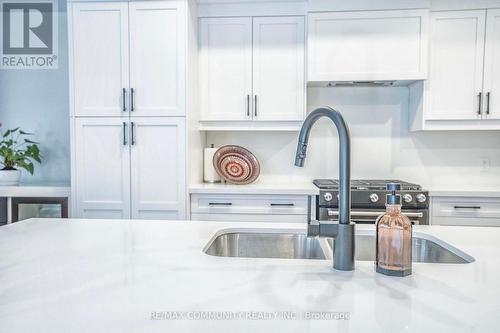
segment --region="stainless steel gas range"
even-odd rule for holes
[[[386,190],[387,183],[401,183],[402,209],[402,213],[409,217],[413,224],[419,224],[424,225],[429,224],[429,205],[428,192],[422,189],[420,185],[410,183],[397,180],[351,180],[351,221],[358,223],[371,224],[375,223],[377,217],[385,212]],[[321,221],[334,220],[338,220],[338,192],[339,184],[338,180],[324,179],[318,179],[313,182],[320,190],[320,194],[316,199],[316,216]]]

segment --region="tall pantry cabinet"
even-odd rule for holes
[[[92,218],[185,219],[186,211],[186,44],[186,2],[182,0],[165,0],[161,1],[113,2],[70,2],[69,39],[70,47],[72,170],[72,217]]]

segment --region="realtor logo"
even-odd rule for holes
[[[0,68],[5,69],[38,69],[57,68],[57,5],[56,0],[42,0],[37,2],[17,1],[5,1],[1,3],[1,16],[2,20],[1,25],[2,30],[1,35],[1,42],[2,50]]]

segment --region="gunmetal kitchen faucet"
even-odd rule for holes
[[[322,221],[308,221],[307,234],[310,237],[320,236],[321,237],[335,237],[334,245],[333,267],[338,270],[349,271],[354,269],[355,241],[355,224],[350,221],[350,201],[351,197],[350,180],[350,134],[346,123],[340,112],[328,107],[321,107],[311,112],[306,118],[303,124],[299,135],[295,161],[295,165],[299,167],[303,167],[306,156],[307,147],[310,131],[317,120],[323,117],[327,117],[332,120],[336,127],[338,133],[340,149],[339,156],[339,223]]]

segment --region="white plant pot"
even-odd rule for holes
[[[15,186],[19,185],[20,177],[21,174],[19,170],[0,170],[0,186]]]

